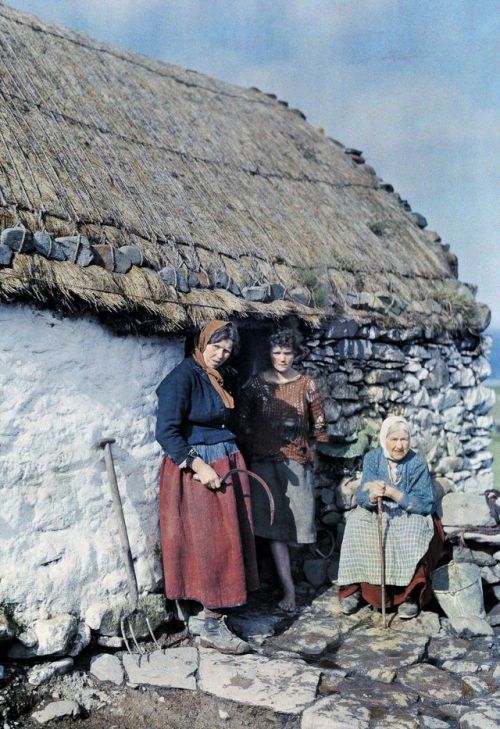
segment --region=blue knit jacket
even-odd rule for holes
[[[236,439],[231,425],[234,418],[234,411],[226,408],[220,396],[210,382],[208,375],[195,361],[193,357],[187,357],[167,375],[156,390],[159,399],[156,429],[156,438],[162,447],[166,456],[179,465],[185,460],[191,448],[197,444],[207,445]],[[226,390],[234,389],[227,381],[226,375],[224,379]]]
[[[432,482],[427,464],[424,458],[414,451],[410,450],[408,454],[397,465],[398,483],[394,484],[404,495],[398,506],[408,512],[424,515],[431,514],[434,510],[434,502]],[[365,483],[376,480],[382,480],[391,486],[388,461],[383,452],[382,448],[378,447],[365,455],[363,462],[363,470],[362,479],[356,493],[357,504],[366,509],[375,509],[377,504],[371,504],[369,500],[369,492],[364,489]]]

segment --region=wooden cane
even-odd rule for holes
[[[383,530],[382,507],[382,498],[380,495],[377,499],[377,522],[378,526],[379,548],[381,572],[381,595],[382,615],[383,627],[387,628],[386,619],[386,606],[385,583],[385,563],[383,541]]]

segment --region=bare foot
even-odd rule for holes
[[[280,609],[286,612],[294,612],[296,608],[295,595],[295,589],[289,591],[285,591],[284,595],[282,599],[278,604]]]

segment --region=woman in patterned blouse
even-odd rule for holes
[[[295,607],[295,591],[290,565],[289,544],[308,544],[316,541],[312,441],[328,442],[328,438],[324,413],[317,385],[311,376],[302,374],[293,367],[295,357],[300,351],[300,336],[292,329],[282,329],[270,337],[270,367],[252,378],[244,390],[241,404],[240,419],[244,448],[251,469],[264,479],[272,491],[276,506],[274,524],[270,524],[269,503],[262,489],[252,488],[252,500],[254,531],[257,536],[270,540],[270,547],[283,590],[283,597],[279,604],[284,611],[293,611]]]

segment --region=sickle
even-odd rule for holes
[[[240,468],[235,468],[226,472],[224,476],[221,477],[221,483],[224,483],[227,477],[235,473],[243,473],[257,481],[264,489],[266,493],[269,500],[270,512],[270,524],[272,525],[274,522],[275,504],[273,496],[270,488],[266,482],[257,474],[249,470]]]

